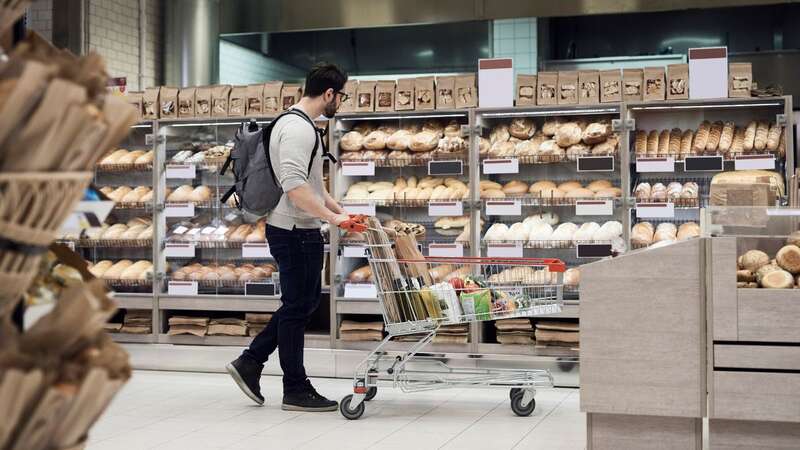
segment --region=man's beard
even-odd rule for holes
[[[335,115],[337,111],[336,99],[335,96],[334,97],[330,102],[325,105],[325,108],[323,114],[326,118],[330,119],[334,118]]]

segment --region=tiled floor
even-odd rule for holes
[[[577,450],[585,448],[585,415],[579,412],[579,392],[575,389],[540,390],[536,395],[537,408],[528,418],[517,417],[510,410],[507,391],[487,389],[457,389],[405,394],[388,386],[379,388],[378,396],[367,404],[366,413],[359,421],[348,421],[337,412],[323,413],[301,413],[280,411],[280,378],[264,376],[261,389],[267,395],[267,405],[259,408],[243,396],[227,375],[217,374],[154,372],[137,372],[91,432],[89,450],[165,449],[174,450],[233,449],[355,449],[378,448],[382,450],[401,449],[512,449],[528,449]],[[351,391],[351,380],[313,379],[313,383],[321,393],[337,400]]]

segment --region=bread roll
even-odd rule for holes
[[[596,232],[600,229],[600,225],[595,222],[588,222],[582,224],[574,234],[572,239],[575,244],[582,242],[592,241]]]
[[[102,278],[104,273],[113,266],[113,262],[109,260],[102,260],[95,264],[90,266],[88,269],[94,276],[98,278]]]
[[[610,128],[607,124],[603,123],[590,123],[584,130],[582,136],[582,140],[585,144],[589,145],[593,145],[602,142],[607,138],[610,133]]]
[[[596,192],[600,190],[609,188],[613,187],[612,183],[608,180],[602,179],[600,180],[595,180],[588,184],[586,188],[594,192]]]
[[[363,148],[364,140],[364,135],[357,131],[351,131],[343,135],[340,141],[340,149],[343,151],[359,151]]]
[[[741,268],[755,272],[762,267],[769,264],[770,260],[768,255],[762,251],[758,250],[750,250],[738,258],[738,263]]]
[[[150,150],[141,155],[142,156],[137,157],[133,164],[135,164],[139,165],[148,164],[152,163],[154,160],[154,151]]]
[[[577,181],[568,181],[560,184],[556,187],[560,190],[568,193],[569,192],[576,189],[580,189],[583,187],[582,184]]]
[[[534,134],[536,130],[535,123],[531,119],[527,118],[513,118],[508,129],[511,136],[524,140],[530,139]]]
[[[129,267],[134,263],[129,260],[122,260],[112,265],[108,270],[103,273],[102,278],[107,279],[119,279],[123,271]]]
[[[170,194],[166,198],[167,201],[180,202],[189,201],[189,195],[193,192],[194,188],[189,185],[182,185],[176,189]]]
[[[643,130],[637,130],[635,136],[635,143],[634,148],[636,156],[646,156],[648,152],[648,133]]]
[[[679,240],[684,240],[692,238],[699,237],[700,233],[700,229],[699,225],[694,222],[686,222],[688,223],[681,224],[679,228],[678,227],[677,238]]]
[[[516,149],[516,145],[512,142],[508,141],[499,141],[494,143],[489,150],[488,155],[494,157],[505,157],[514,155]]]
[[[140,234],[148,227],[144,225],[136,225],[126,229],[124,232],[119,235],[119,239],[137,239]]]
[[[778,251],[775,258],[778,265],[783,269],[795,275],[800,273],[800,247],[793,245],[786,245]]]
[[[778,269],[780,270],[771,271],[760,278],[760,283],[762,287],[776,289],[791,289],[794,285],[794,277],[787,271]]]
[[[499,124],[494,127],[490,133],[489,141],[492,145],[498,142],[505,142],[509,140],[510,134],[508,125],[504,124]]]
[[[734,133],[735,129],[735,124],[729,121],[724,123],[721,133],[718,146],[719,151],[723,153],[729,153],[733,140]]]
[[[510,228],[505,224],[501,223],[496,223],[489,227],[489,228],[484,235],[483,240],[488,241],[502,241],[506,239],[506,236]]]
[[[123,197],[132,191],[131,187],[125,186],[120,186],[107,195],[110,199],[116,202],[121,202]]]
[[[106,240],[117,239],[121,239],[124,232],[128,229],[127,225],[123,224],[116,224],[111,226],[102,233],[100,239]]]
[[[674,128],[670,131],[669,136],[668,155],[671,156],[676,157],[680,154],[682,131],[678,128]]]
[[[641,182],[635,187],[634,192],[634,196],[638,202],[648,202],[651,196],[652,187],[649,183],[645,182]]]
[[[593,146],[591,151],[592,155],[613,155],[617,153],[619,142],[619,138],[615,135],[610,135],[605,141],[600,143]]]
[[[363,146],[366,150],[384,150],[386,147],[386,142],[389,136],[385,132],[378,130],[376,130],[367,135],[364,139]]]
[[[433,132],[429,131],[423,131],[414,135],[413,134],[409,147],[410,150],[417,152],[433,151],[438,145],[439,141],[439,136]]]
[[[782,132],[782,127],[776,123],[774,123],[770,126],[767,137],[766,150],[772,152],[776,151],[780,143]]]
[[[537,196],[543,199],[550,199],[563,198],[566,196],[566,192],[560,189],[556,188],[544,188],[539,191]]]
[[[409,131],[404,129],[400,129],[387,138],[386,143],[386,147],[392,150],[403,151],[408,149],[410,145],[411,141],[412,135]]]
[[[106,156],[102,158],[98,165],[105,165],[118,164],[118,160],[124,156],[128,154],[128,150],[124,149],[117,149],[111,153]]]
[[[693,130],[685,130],[682,135],[681,139],[680,150],[680,155],[686,155],[692,153],[694,134]]]
[[[769,131],[769,124],[764,121],[759,121],[757,126],[754,140],[754,144],[753,148],[758,152],[762,152],[766,149]]]
[[[135,239],[142,240],[148,239],[152,239],[153,235],[153,226],[151,225],[147,225],[135,238]]]
[[[658,154],[659,142],[659,138],[660,134],[657,130],[653,130],[649,132],[647,139],[647,156],[655,156]]]
[[[595,192],[594,198],[599,199],[606,199],[617,198],[622,196],[622,190],[617,187],[611,187],[609,188],[604,188],[599,190]]]
[[[133,280],[142,279],[142,275],[147,269],[152,267],[152,263],[146,261],[140,260],[125,269],[121,272],[119,278],[126,280]]]
[[[594,198],[595,194],[594,192],[588,189],[584,188],[576,188],[578,189],[573,189],[567,192],[565,196],[566,198],[583,199],[590,199]]]
[[[492,181],[486,180],[481,180],[479,184],[481,190],[495,189],[500,190],[502,189],[502,185],[498,183]]]
[[[755,138],[758,125],[756,121],[751,121],[747,126],[745,130],[743,146],[745,154],[751,152],[754,148],[755,142]]]
[[[140,190],[132,190],[122,197],[119,201],[123,203],[134,203],[139,202],[141,198],[146,192],[144,193]]]
[[[146,151],[138,150],[134,150],[136,151],[131,151],[122,156],[117,160],[117,164],[133,164],[136,160],[138,158],[144,155]]]
[[[551,238],[554,230],[550,224],[542,222],[540,222],[531,226],[530,231],[528,234],[528,240],[532,243],[540,243],[544,241],[549,241]]]
[[[427,176],[420,180],[417,187],[422,188],[434,188],[437,186],[445,184],[442,178]]]
[[[652,225],[647,222],[642,222],[634,225],[632,229],[630,238],[633,245],[640,246],[648,246],[652,244],[654,239],[654,231]]]
[[[542,131],[545,136],[554,136],[559,128],[564,122],[564,120],[560,118],[549,118],[545,120]]]
[[[582,131],[578,124],[573,122],[563,124],[559,127],[555,135],[555,142],[561,147],[565,148],[578,143],[581,142],[582,136]]]
[[[480,192],[480,197],[486,199],[486,198],[491,199],[505,198],[506,195],[504,191],[499,189],[487,189]]]
[[[702,154],[705,150],[709,140],[709,135],[711,128],[711,123],[708,121],[703,121],[699,126],[694,138],[692,150],[693,154]]]
[[[554,182],[550,181],[539,181],[532,184],[529,189],[529,193],[538,193],[545,189],[554,189],[558,187]]]
[[[556,228],[550,238],[554,241],[572,241],[575,234],[579,228],[579,226],[571,222],[567,222],[561,224]]]
[[[188,196],[188,200],[194,202],[206,202],[210,200],[212,193],[210,188],[206,186],[197,186]]]
[[[729,150],[729,154],[732,155],[740,154],[744,153],[744,147],[745,129],[740,127],[735,127],[734,136],[733,136],[731,145]]]
[[[529,187],[526,183],[517,180],[513,180],[505,184],[502,189],[505,194],[510,195],[516,195],[523,194],[528,192]]]
[[[669,154],[670,134],[670,130],[662,130],[659,135],[658,141],[657,154],[659,156],[666,156]]]

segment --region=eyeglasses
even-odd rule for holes
[[[341,102],[343,102],[347,101],[350,97],[349,95],[341,91],[338,91],[335,93],[341,95]]]

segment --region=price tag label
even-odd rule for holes
[[[428,212],[430,216],[463,216],[463,202],[459,201],[436,201],[429,203]]]
[[[269,245],[266,243],[242,243],[242,258],[247,259],[263,259],[272,258],[272,256],[269,249]]]
[[[496,201],[492,200],[487,200],[485,204],[486,206],[486,215],[493,216],[520,216],[522,213],[520,200],[500,200]]]
[[[346,203],[344,202],[340,204],[345,210],[348,214],[357,214],[371,216],[376,216],[376,208],[374,203],[368,203],[370,202],[362,203]]]
[[[344,287],[344,298],[365,299],[370,299],[377,298],[377,289],[374,284],[356,283],[346,283]]]
[[[342,256],[349,258],[366,258],[366,246],[344,246],[342,250]]]
[[[171,179],[194,179],[196,176],[196,167],[191,164],[166,164],[166,178]]]
[[[182,295],[191,296],[198,295],[198,283],[195,281],[168,281],[168,295]]]
[[[173,202],[165,204],[164,213],[166,217],[195,217],[195,208],[193,203],[189,202]]]
[[[487,159],[483,161],[483,174],[514,174],[519,173],[519,160],[516,158],[508,158],[506,159]]]
[[[164,252],[165,257],[170,258],[191,258],[195,257],[195,245],[192,243],[172,243],[168,242],[165,243]]]
[[[459,243],[448,244],[444,244],[430,243],[428,249],[428,256],[433,257],[453,257],[460,258],[464,256],[463,244]]]
[[[374,161],[342,161],[341,164],[342,170],[342,174],[346,176],[375,176],[375,165]]]
[[[154,134],[152,133],[148,133],[144,135],[145,139],[145,145],[149,146],[153,145],[154,141]]]
[[[576,170],[579,172],[614,172],[614,156],[579,156],[576,162]]]
[[[737,155],[734,162],[734,166],[735,170],[775,170],[775,156],[771,154],[757,154],[755,155]]]
[[[487,244],[487,257],[510,258],[519,258],[523,257],[523,245],[520,243],[503,243],[499,244]]]
[[[655,158],[636,158],[636,170],[638,173],[659,172],[674,172],[675,166],[673,157],[659,157]]]
[[[636,203],[636,216],[639,218],[674,218],[675,214],[674,205],[673,203]]]
[[[608,216],[613,215],[613,200],[576,200],[575,209],[575,214],[579,216]]]
[[[257,295],[268,296],[273,296],[277,294],[276,285],[271,282],[245,282],[245,296]]]
[[[463,175],[463,161],[459,160],[443,160],[439,161],[428,161],[428,175],[436,176],[447,175]]]
[[[612,256],[612,248],[611,244],[577,244],[576,248],[577,258],[594,258]]]
[[[723,156],[686,156],[684,159],[684,171],[690,172],[695,171],[722,171],[724,168]]]

